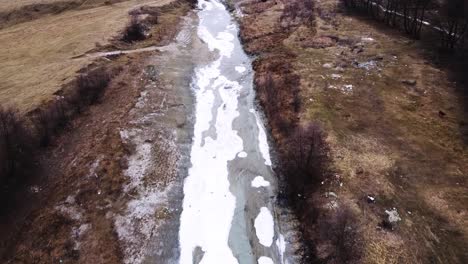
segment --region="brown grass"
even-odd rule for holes
[[[467,237],[466,222],[462,220],[468,210],[465,192],[468,158],[466,143],[466,93],[462,92],[464,83],[455,84],[451,78],[452,74],[433,64],[429,58],[439,58],[438,54],[428,53],[417,43],[397,32],[383,28],[362,18],[343,15],[339,8],[339,1],[327,0],[316,3],[315,18],[313,26],[288,23],[293,26],[282,31],[277,27],[284,0],[264,10],[263,4],[258,9],[252,8],[253,1],[241,1],[254,12],[243,17],[241,32],[248,51],[259,54],[258,65],[275,64],[275,58],[280,58],[285,51],[292,53],[286,75],[295,74],[299,80],[300,109],[297,124],[320,122],[328,135],[327,140],[330,147],[332,177],[328,178],[319,186],[310,186],[304,197],[309,209],[298,212],[306,238],[321,260],[327,263],[343,263],[336,260],[337,246],[317,234],[324,228],[315,221],[319,215],[334,228],[337,208],[351,208],[355,219],[350,223],[358,229],[361,248],[359,263],[463,263],[467,261],[463,246]],[[256,82],[258,95],[268,116],[273,136],[280,151],[286,141],[275,132],[281,129],[274,120],[285,113],[283,107],[272,117],[260,82]],[[403,219],[395,231],[382,230],[378,226],[386,216],[384,211],[395,206]],[[269,74],[269,67],[256,67],[256,79]],[[360,63],[374,61],[375,67],[369,70],[358,67]],[[334,192],[339,196],[333,203],[323,193]],[[376,204],[365,201],[368,194],[376,196]],[[406,79],[417,80],[414,86],[402,83]],[[344,85],[352,85],[352,91],[346,91]],[[279,105],[285,100],[282,93]],[[275,72],[271,78],[278,78]]]
[[[0,74],[0,104],[5,106],[18,108],[21,113],[29,112],[44,102],[52,99],[54,93],[61,89],[62,85],[71,81],[75,76],[77,71],[90,63],[90,59],[84,56],[79,59],[73,59],[95,48],[97,42],[101,45],[107,45],[110,39],[118,35],[124,28],[127,23],[129,11],[142,5],[150,5],[159,6],[172,2],[168,0],[148,0],[138,1],[134,0],[82,10],[73,10],[52,16],[48,16],[0,30],[0,43],[1,49]]]

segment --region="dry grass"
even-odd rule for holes
[[[437,66],[431,58],[438,57],[432,50],[424,50],[421,45],[398,32],[383,27],[373,21],[338,13],[338,0],[325,0],[316,3],[315,20],[312,26],[301,25],[278,32],[279,28],[265,22],[273,19],[278,26],[278,16],[285,1],[280,1],[274,6],[260,6],[242,19],[249,28],[242,28],[248,51],[253,50],[261,54],[266,65],[285,50],[291,53],[292,74],[296,74],[300,80],[301,109],[298,122],[302,124],[318,121],[325,129],[331,149],[333,177],[320,186],[311,186],[306,199],[310,207],[325,211],[323,217],[333,220],[334,207],[330,207],[330,199],[324,197],[324,193],[332,191],[338,194],[337,208],[353,207],[363,242],[362,259],[356,263],[465,263],[466,227],[467,197],[466,176],[468,172],[468,154],[466,142],[466,96],[462,93],[463,83],[457,87],[446,69]],[[317,247],[318,257],[324,261],[333,257],[333,250],[328,249],[317,235],[320,227],[313,223],[314,216],[299,212],[306,235]],[[385,217],[385,209],[396,207],[402,219],[396,231],[382,230],[379,225]],[[367,203],[368,193],[376,197],[376,203]],[[357,65],[371,62],[369,71]],[[415,85],[404,84],[402,80],[415,80]],[[256,77],[267,73],[257,68]],[[246,7],[253,1],[242,1]],[[346,90],[344,85],[352,85],[352,89]],[[274,133],[276,123],[270,121]],[[278,149],[282,147],[282,142],[277,140]],[[255,47],[255,41],[262,44]]]
[[[39,3],[44,4],[48,4],[56,2],[60,2],[64,0],[40,0],[42,1],[34,0],[15,0],[13,1],[1,1],[0,4],[0,11],[8,11],[21,8],[22,7],[28,5],[38,4]]]
[[[128,15],[129,11],[142,5],[160,6],[171,2],[171,0],[134,0],[111,5],[107,5],[89,9],[69,11],[53,16],[47,16],[33,21],[20,24],[0,30],[0,59],[0,100],[0,104],[10,107],[15,107],[24,113],[34,109],[43,102],[51,99],[54,93],[61,89],[62,85],[72,80],[78,70],[90,63],[90,59],[85,57],[78,59],[72,59],[95,48],[97,43],[104,45],[108,44],[110,39],[116,36],[123,30],[129,19]]]
[[[338,38],[338,44],[327,48],[306,49],[301,47],[301,38],[292,36],[285,42],[299,54],[294,68],[300,73],[304,111],[301,116],[302,123],[308,120],[319,120],[326,124],[334,160],[334,167],[344,185],[326,187],[338,192],[343,201],[354,201],[360,207],[365,244],[363,263],[463,263],[463,238],[468,235],[463,218],[466,214],[466,195],[461,195],[466,189],[468,155],[458,123],[467,122],[459,92],[443,70],[434,67],[416,43],[394,31],[381,28],[358,18],[338,15],[328,21],[318,16],[316,33],[308,38],[331,35]],[[392,233],[375,229],[385,215],[383,210],[396,206],[403,219],[398,230]],[[356,67],[355,62],[362,63],[377,57],[383,57],[377,60],[377,68],[366,70]],[[367,194],[377,195],[377,204],[369,205],[365,200]],[[324,9],[334,10],[333,0],[319,6]],[[348,93],[336,88],[352,84],[354,89]],[[403,84],[404,79],[416,79],[416,85],[412,86]],[[442,111],[448,115],[441,118],[438,111]],[[322,67],[329,62],[333,68]],[[336,79],[332,78],[332,74],[341,75]],[[370,37],[375,41],[361,40]]]

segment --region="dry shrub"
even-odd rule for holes
[[[146,6],[142,6],[142,7],[133,10],[129,13],[132,17],[132,19],[139,16],[146,15],[146,17],[144,21],[140,21],[140,24],[146,24],[153,25],[158,24],[159,20],[158,19],[160,15],[161,11],[161,7]]]
[[[12,181],[16,181],[23,174],[25,170],[31,168],[33,164],[32,145],[32,136],[25,123],[21,120],[16,112],[10,109],[4,109],[0,108],[0,184],[4,185]]]
[[[292,134],[286,139],[285,148],[282,154],[283,166],[284,174],[288,183],[288,193],[293,197],[297,197],[297,194],[304,194],[305,190],[310,188],[310,186],[318,185],[326,177],[328,168],[330,162],[329,157],[329,153],[330,149],[326,141],[326,134],[318,123],[311,123],[304,126],[297,126]]]
[[[104,67],[100,67],[78,76],[75,85],[65,96],[59,96],[53,101],[39,109],[33,113],[33,122],[36,129],[36,136],[41,146],[45,146],[49,145],[51,137],[65,127],[74,115],[82,112],[83,109],[87,106],[98,102],[108,85],[111,79],[111,75]]]
[[[193,9],[194,8],[197,6],[198,2],[198,0],[186,0],[190,5]]]
[[[72,106],[63,98],[59,97],[56,101],[39,110],[35,112],[34,122],[36,130],[36,136],[41,146],[47,146],[50,142],[51,137],[61,129],[65,127],[69,121],[73,114],[72,110]]]
[[[328,243],[332,246],[332,250],[327,257],[327,263],[359,263],[362,256],[363,243],[358,226],[358,220],[352,211],[344,205],[342,205],[337,209],[317,218],[317,223],[318,235],[321,241]]]
[[[297,116],[300,106],[299,90],[300,82],[299,76],[292,71],[292,66],[288,60],[295,55],[288,54],[282,54],[277,56],[254,61],[254,68],[257,73],[262,73],[255,75],[255,84],[257,88],[258,95],[261,104],[268,119],[274,137],[281,135],[288,135],[296,125],[297,121]]]
[[[136,41],[140,41],[146,39],[146,35],[147,27],[139,20],[137,15],[132,15],[130,22],[126,27],[123,34],[122,39],[122,41],[129,43],[135,42]]]
[[[257,14],[261,13],[274,6],[277,5],[277,2],[273,0],[271,1],[256,1],[241,3],[243,13],[248,14]]]
[[[286,2],[283,12],[281,16],[281,24],[284,28],[288,28],[292,26],[298,26],[302,24],[309,26],[313,26],[314,16],[314,4],[313,0],[292,0]]]
[[[107,72],[106,68],[100,67],[85,74],[80,75],[77,80],[77,92],[78,90],[77,96],[81,98],[81,102],[85,104],[94,104],[99,100],[103,93],[105,89],[108,85],[111,79],[111,74]]]

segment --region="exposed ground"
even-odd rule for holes
[[[40,106],[44,102],[54,97],[54,93],[64,88],[66,83],[75,77],[78,70],[91,62],[109,68],[119,68],[119,74],[114,77],[101,99],[73,120],[57,138],[53,139],[51,146],[40,152],[41,171],[29,179],[25,187],[18,190],[15,197],[9,199],[9,206],[2,208],[0,235],[3,239],[0,245],[0,263],[119,263],[125,258],[124,249],[114,225],[116,216],[124,213],[128,201],[139,195],[134,190],[124,191],[124,186],[130,182],[128,176],[124,173],[128,166],[127,160],[136,152],[135,146],[122,138],[121,130],[131,127],[129,112],[135,106],[142,88],[150,84],[158,89],[162,88],[148,65],[156,63],[148,60],[150,53],[144,52],[98,59],[85,56],[73,60],[73,57],[98,50],[111,50],[116,47],[128,49],[154,45],[164,45],[174,38],[183,16],[191,9],[186,1],[169,1],[128,1],[110,6],[104,6],[82,10],[74,10],[1,29],[0,36],[5,57],[0,74],[11,86],[2,86],[0,102],[4,105],[18,107],[24,113]],[[129,18],[128,12],[144,5],[159,6],[168,4],[159,11],[158,23],[150,28],[151,37],[134,45],[121,43],[118,39]],[[170,157],[171,151],[162,141],[153,143],[152,149],[163,157]],[[160,160],[158,164],[160,171],[176,170],[174,163]],[[160,101],[171,101],[171,95],[160,92]],[[154,173],[152,180],[164,182],[160,174]],[[175,126],[175,121],[171,119],[164,122]],[[104,46],[96,48],[95,41],[99,42]]]
[[[257,93],[268,119],[279,154],[286,148],[285,143],[292,127],[318,121],[326,132],[332,161],[329,167],[330,175],[322,184],[307,186],[303,198],[298,198],[304,203],[297,212],[302,221],[304,239],[310,242],[311,256],[321,262],[338,263],[466,263],[468,259],[466,253],[468,233],[467,226],[467,181],[468,169],[466,88],[462,81],[453,79],[453,72],[436,61],[436,50],[426,47],[394,30],[388,29],[369,19],[345,13],[336,0],[313,1],[313,21],[308,20],[304,1],[237,1],[243,14],[241,20],[241,34],[247,51],[258,56],[255,62]],[[387,217],[385,210],[397,209],[401,220],[393,231],[381,223]],[[375,204],[368,200],[368,195],[375,198]],[[268,87],[276,87],[275,92],[268,92]]]

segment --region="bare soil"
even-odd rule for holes
[[[148,56],[145,52],[97,59],[94,64],[106,67],[117,67],[121,69],[120,73],[112,79],[111,83],[99,103],[92,106],[69,124],[65,131],[53,141],[51,146],[40,154],[40,172],[29,180],[24,188],[20,189],[10,201],[10,205],[2,213],[0,225],[0,235],[3,239],[0,248],[0,259],[2,263],[120,263],[123,258],[122,248],[115,230],[113,214],[120,214],[131,197],[121,189],[129,180],[123,173],[127,166],[126,158],[134,152],[133,146],[122,141],[120,130],[130,125],[129,113],[139,98],[141,89],[149,81],[145,74]],[[144,42],[149,45],[161,45],[174,37],[177,32],[181,19],[190,9],[190,5],[182,0],[161,11],[159,23],[151,28],[152,36]],[[165,149],[160,149],[159,153],[164,153]]]
[[[296,212],[300,218],[305,240],[310,242],[311,258],[325,263],[466,263],[468,259],[466,252],[468,231],[466,218],[468,201],[466,197],[468,168],[466,93],[463,80],[453,80],[454,72],[433,59],[439,57],[434,49],[428,49],[422,44],[366,18],[347,14],[336,0],[313,1],[315,6],[312,10],[313,22],[307,19],[305,14],[291,12],[291,5],[303,10],[304,1],[247,1],[236,1],[244,16],[239,17],[241,25],[241,35],[247,51],[257,56],[254,65],[258,98],[265,111],[279,154],[285,147],[286,139],[293,127],[311,122],[319,122],[326,132],[332,161],[328,178],[318,185],[310,186],[301,200],[304,204]],[[383,223],[387,217],[385,210],[397,209],[401,219],[393,231]],[[277,93],[267,91],[273,85]],[[368,199],[368,195],[375,198],[375,204]]]

